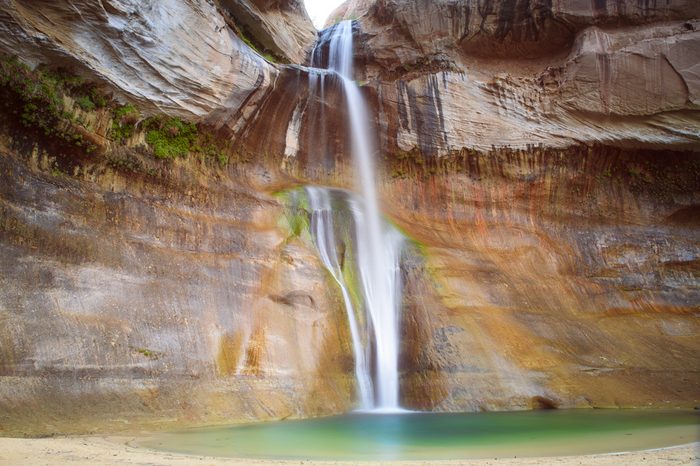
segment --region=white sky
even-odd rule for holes
[[[344,0],[304,0],[305,7],[312,21],[318,30],[322,29],[326,20],[332,11],[344,2]]]

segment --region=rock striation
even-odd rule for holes
[[[464,155],[455,167],[426,167],[425,171],[398,176],[385,185],[386,201],[393,218],[420,244],[422,258],[406,268],[407,302],[405,307],[404,394],[408,406],[441,410],[489,410],[502,408],[688,406],[696,404],[700,376],[693,362],[700,332],[698,282],[699,237],[697,233],[700,178],[697,158],[684,153],[594,147],[561,151],[536,149]]]
[[[285,210],[281,200],[241,182],[240,175],[231,176],[189,161],[165,169],[159,180],[103,162],[81,164],[80,175],[63,173],[45,151],[24,152],[15,142],[3,140],[0,149],[0,317],[4,324],[0,327],[0,435],[28,435],[116,430],[138,426],[167,427],[206,423],[307,416],[347,409],[352,398],[352,358],[342,301],[310,244],[296,237],[284,223]]]
[[[240,109],[256,90],[269,86],[277,72],[274,67],[239,39],[212,2],[200,1],[143,2],[139,1],[70,2],[3,0],[0,21],[0,48],[6,53],[15,54],[34,64],[42,63],[61,64],[82,73],[91,79],[99,79],[112,91],[152,112],[158,111],[189,118],[198,118],[223,108]],[[300,32],[298,40],[306,43],[291,42],[285,52],[294,57],[304,53],[300,50],[312,39]],[[281,10],[273,9],[269,22],[274,25],[284,21]],[[276,41],[287,40],[287,35]],[[271,37],[263,42],[274,42]]]
[[[302,1],[296,0],[256,0],[252,1],[244,0],[219,0],[219,6],[233,20],[235,25],[239,25],[251,34],[262,46],[291,63],[302,63],[305,59],[307,51],[311,48],[316,40],[317,33],[309,18]]]
[[[538,38],[539,56],[528,56],[510,43],[512,34],[501,38],[485,26],[481,34],[513,55],[498,55],[483,44],[474,47],[485,54],[479,54],[460,46],[453,21],[474,32],[473,21],[483,13],[484,25],[507,9],[506,2],[493,10],[498,13],[477,12],[477,2],[431,2],[430,6],[412,2],[351,2],[340,8],[345,17],[359,17],[356,27],[357,62],[365,65],[361,79],[366,97],[373,105],[382,153],[402,157],[409,153],[424,157],[444,157],[466,148],[484,152],[501,147],[520,149],[536,146],[562,149],[586,143],[624,148],[697,150],[699,139],[698,87],[697,76],[700,37],[697,4],[676,2],[663,8],[642,10],[631,4],[624,10],[619,2],[604,15],[590,5],[586,8],[562,1],[569,7],[551,7],[548,14],[555,23],[567,25],[568,42],[555,50],[546,49],[554,42],[547,38]],[[270,90],[257,117],[246,122],[243,134],[268,134],[240,140],[250,152],[294,153],[299,164],[316,159],[317,141],[310,143],[305,128],[315,128],[322,114],[334,145],[322,149],[333,166],[349,152],[343,146],[342,101],[332,80],[325,85],[333,100],[323,103],[309,96],[310,81],[304,68],[283,69],[277,86]],[[275,129],[271,134],[264,132],[270,121]]]
[[[524,58],[551,57],[557,53],[569,51],[578,33],[592,26],[614,29],[668,21],[683,21],[700,16],[700,6],[689,0],[671,0],[667,2],[639,2],[635,0],[572,0],[557,2],[546,0],[525,1],[515,0],[453,1],[447,0],[406,2],[401,0],[349,0],[332,14],[329,23],[345,18],[360,18],[364,31],[374,36],[370,43],[383,60],[387,60],[391,57],[402,62],[414,61],[418,58],[465,55],[491,58]],[[381,52],[379,43],[390,46]]]
[[[691,149],[698,146],[697,85],[696,69],[700,60],[697,4],[678,2],[662,9],[608,8],[609,15],[600,16],[595,8],[549,9],[546,16],[552,24],[565,25],[569,34],[565,44],[559,45],[546,35],[528,36],[510,30],[530,30],[524,12],[508,20],[504,16],[507,5],[518,6],[519,2],[501,2],[500,7],[474,11],[476,2],[437,2],[432,9],[411,2],[392,8],[376,1],[361,18],[362,30],[366,37],[362,59],[368,63],[368,78],[379,77],[378,100],[382,105],[378,122],[387,129],[385,151],[417,151],[430,155],[442,155],[462,147],[473,147],[479,150],[502,146],[523,148],[533,144],[549,147],[567,147],[579,142],[646,147],[657,145]],[[520,44],[533,42],[537,56],[523,52],[513,41]],[[508,25],[508,34],[489,29],[488,24]],[[460,17],[454,10],[458,5],[465,9]],[[461,30],[445,21],[453,21],[465,27]],[[564,35],[555,29],[552,35],[561,39]],[[394,15],[389,19],[382,15],[389,10]],[[422,12],[433,11],[426,20]],[[497,52],[501,48],[512,56]],[[473,24],[479,18],[480,29]]]

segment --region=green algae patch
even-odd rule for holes
[[[311,212],[303,188],[294,188],[288,190],[280,191],[273,193],[273,196],[279,200],[281,204],[285,206],[283,213],[278,222],[278,226],[287,232],[288,238],[300,238],[311,244],[310,225]]]

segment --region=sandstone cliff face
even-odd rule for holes
[[[443,156],[464,146],[482,150],[502,146],[524,148],[531,144],[549,147],[566,147],[580,143],[602,143],[627,147],[675,147],[681,149],[695,149],[698,145],[697,83],[694,70],[699,59],[700,33],[685,33],[680,25],[613,34],[595,28],[586,31],[578,38],[575,50],[562,62],[531,75],[502,71],[486,74],[474,65],[464,71],[448,71],[410,76],[396,81],[385,81],[380,84],[377,98],[382,104],[379,123],[386,129],[385,151],[417,152],[430,156]]]
[[[519,59],[551,56],[559,52],[567,52],[575,39],[576,34],[589,26],[608,27],[624,27],[671,20],[682,21],[700,16],[700,6],[689,0],[673,0],[666,2],[639,2],[635,0],[579,0],[557,1],[546,0],[524,1],[517,0],[453,1],[448,0],[407,2],[400,0],[350,0],[331,15],[330,23],[345,18],[360,18],[364,31],[376,36],[369,44],[376,44],[377,53],[385,53],[384,59],[393,56],[404,62],[414,61],[418,57],[454,57],[460,54],[490,58],[502,57]],[[391,47],[381,52],[379,46],[380,42]]]
[[[456,166],[427,168],[434,175],[408,174],[386,183],[386,198],[396,221],[420,243],[425,261],[407,269],[409,283],[405,316],[404,397],[409,406],[442,410],[468,410],[539,407],[690,406],[697,404],[700,375],[693,360],[699,349],[700,316],[697,267],[700,256],[700,237],[697,232],[700,178],[698,160],[685,154],[586,148],[561,151],[530,150],[465,156]]]
[[[455,17],[436,7],[440,21],[423,20],[418,9],[399,9],[405,17],[399,24],[409,23],[422,30],[402,29],[405,34],[397,35],[393,26],[385,32],[386,22],[369,14],[360,22],[367,35],[364,60],[369,64],[368,76],[380,76],[378,101],[382,103],[379,120],[387,132],[386,151],[417,151],[430,155],[442,155],[462,147],[473,147],[479,150],[502,146],[523,148],[532,144],[550,147],[566,147],[580,142],[635,146],[674,145],[680,148],[693,148],[698,146],[697,79],[695,70],[700,60],[698,42],[697,6],[688,4],[686,8],[662,10],[658,14],[621,16],[618,23],[648,21],[652,18],[682,17],[683,21],[645,26],[609,27],[592,12],[589,20],[597,25],[583,28],[587,21],[555,11],[550,12],[552,18],[571,26],[570,41],[558,50],[546,49],[553,41],[541,37],[540,56],[532,60],[509,44],[508,36],[488,36],[514,55],[495,61],[493,48],[483,44],[475,46],[492,60],[460,47],[452,35],[443,40],[438,32],[455,31],[443,21]],[[406,48],[406,34],[421,46]]]
[[[0,185],[0,320],[0,352],[1,432],[5,434],[111,430],[140,425],[161,426],[314,415],[347,409],[352,400],[352,362],[342,301],[309,243],[302,241],[284,226],[284,206],[275,198],[255,191],[238,177],[187,162],[173,166],[161,183],[99,163],[84,166],[80,176],[69,176],[53,168],[47,153],[20,154],[4,140],[0,152],[0,169],[4,181]]]
[[[347,3],[338,14],[355,17],[358,75],[378,132],[385,213],[414,240],[404,268],[406,287],[403,322],[402,399],[410,407],[441,410],[504,409],[555,406],[690,406],[699,403],[700,376],[694,360],[700,339],[698,210],[700,205],[698,77],[700,39],[697,2],[577,1],[362,1]],[[298,2],[222,1],[69,3],[4,0],[0,14],[0,48],[33,62],[66,65],[148,111],[195,119],[216,127],[242,161],[223,170],[192,158],[158,165],[163,177],[137,176],[98,156],[76,162],[77,168],[54,173],[51,148],[15,136],[0,143],[0,321],[0,424],[6,432],[42,433],[125,428],[142,423],[168,425],[325,414],[349,408],[353,393],[352,355],[342,303],[307,238],[289,228],[282,200],[272,194],[305,182],[353,188],[343,91],[332,77],[322,80],[305,66],[272,64],[239,40],[234,28],[253,34],[257,43],[292,63],[302,63],[312,36]],[[121,149],[106,139],[109,117],[94,130],[106,154]]]
[[[695,265],[700,253],[694,218],[700,189],[696,159],[700,141],[696,70],[699,60],[696,4],[679,2],[664,8],[639,9],[637,3],[595,6],[574,4],[527,11],[543,18],[541,35],[526,36],[523,6],[516,2],[497,2],[479,13],[475,2],[362,2],[343,6],[341,14],[359,18],[357,63],[365,65],[363,91],[375,109],[383,163],[386,211],[421,247],[420,259],[407,269],[403,394],[406,405],[422,409],[461,410],[535,407],[696,405],[700,378],[691,357],[698,351],[698,278]],[[345,186],[349,148],[344,137],[342,97],[331,79],[325,81],[325,101],[318,101],[316,78],[300,69],[287,70],[245,132],[251,152],[286,154],[285,166],[292,162],[305,179]],[[322,141],[312,138],[320,124],[325,124]]]
[[[39,63],[63,64],[107,85],[109,89],[151,111],[158,111],[189,118],[197,118],[223,108],[238,110],[258,90],[268,87],[276,74],[274,67],[240,40],[227,25],[226,19],[212,3],[200,0],[160,2],[125,1],[93,2],[70,2],[3,0],[0,15],[0,48],[6,53],[19,55],[23,60]],[[242,1],[233,3],[250,11],[250,21],[257,19],[265,28],[257,31],[261,42],[272,44],[287,44],[283,47],[275,45],[275,50],[292,60],[304,55],[304,50],[313,40],[311,21],[302,16],[296,3],[285,6],[256,5]],[[284,29],[285,21],[298,20],[302,25]]]
[[[239,0],[220,0],[219,4],[223,11],[229,13],[236,23],[247,30],[266,48],[285,58],[290,63],[302,63],[305,59],[307,51],[312,47],[316,39],[316,31],[310,20],[302,2],[298,0],[259,0],[255,1]]]

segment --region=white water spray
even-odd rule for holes
[[[335,73],[342,83],[346,98],[353,155],[356,166],[362,197],[361,201],[350,199],[350,205],[354,218],[357,240],[357,265],[361,279],[365,307],[371,322],[371,340],[374,344],[374,356],[375,378],[369,376],[369,366],[362,356],[370,351],[361,351],[356,348],[363,340],[354,336],[356,374],[366,371],[367,376],[357,375],[363,409],[390,411],[399,410],[399,384],[398,380],[400,287],[399,263],[403,238],[396,230],[384,224],[381,218],[377,192],[374,159],[375,152],[367,108],[359,88],[353,80],[353,38],[351,21],[343,21],[327,31],[321,39],[328,42],[328,69]],[[372,402],[365,402],[364,388],[368,381],[374,380]],[[323,55],[317,46],[312,54],[312,65],[322,65]],[[357,323],[347,298],[346,305],[350,319],[351,333]],[[339,280],[344,296],[348,293]],[[319,216],[316,206],[312,206],[315,215]],[[321,74],[321,83],[325,78],[325,74]]]

